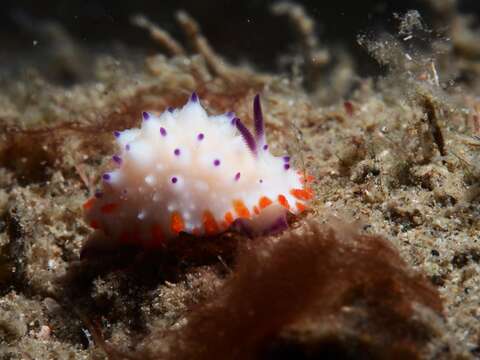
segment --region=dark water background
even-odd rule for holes
[[[269,6],[276,1],[244,0],[204,0],[192,1],[170,0],[140,0],[130,1],[108,0],[103,1],[89,0],[30,0],[26,1],[2,0],[0,14],[0,58],[8,56],[16,52],[24,53],[32,50],[35,37],[35,23],[39,21],[54,20],[66,28],[71,35],[83,45],[101,50],[106,49],[114,42],[120,42],[131,48],[154,52],[158,49],[145,32],[131,25],[129,19],[133,14],[142,13],[181,40],[183,35],[175,21],[174,14],[175,10],[186,9],[200,24],[204,33],[217,51],[233,61],[246,59],[264,70],[274,70],[277,64],[276,58],[280,55],[292,49],[293,35],[286,18],[273,16],[269,11]],[[309,14],[317,20],[317,31],[322,42],[328,45],[340,45],[353,53],[361,61],[369,62],[368,57],[357,44],[356,37],[362,31],[394,27],[393,13],[403,13],[411,9],[418,9],[427,24],[435,22],[437,16],[427,6],[425,1],[415,0],[397,1],[362,0],[308,1],[296,1],[304,5]],[[463,13],[480,14],[480,0],[459,0],[459,8]]]

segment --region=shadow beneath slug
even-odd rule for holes
[[[177,238],[171,239],[155,248],[146,248],[140,244],[120,244],[109,238],[99,231],[94,232],[87,240],[80,251],[80,260],[71,263],[67,273],[59,280],[62,284],[67,297],[74,298],[88,294],[95,279],[107,276],[112,273],[122,273],[123,277],[132,280],[136,287],[142,287],[146,289],[153,289],[163,282],[176,283],[182,280],[187,272],[193,268],[205,266],[212,266],[221,277],[227,276],[233,266],[239,245],[266,235],[278,235],[288,228],[296,228],[301,217],[287,214],[274,221],[263,234],[253,231],[243,219],[237,219],[232,225],[228,231],[212,236],[205,236],[201,237],[182,232]]]
[[[141,274],[143,280],[145,275],[153,275],[155,279],[155,284],[162,280],[174,282],[177,277],[185,272],[187,268],[200,266],[222,264],[226,267],[233,263],[234,257],[238,244],[248,239],[271,235],[279,235],[287,229],[293,227],[300,218],[289,213],[276,218],[266,229],[259,231],[248,220],[239,218],[234,221],[228,231],[212,236],[197,236],[183,232],[176,238],[171,239],[160,245],[149,248],[141,244],[137,245],[133,242],[128,244],[120,244],[97,231],[87,239],[80,252],[80,260],[78,264],[72,264],[70,271],[65,278],[74,278],[78,276],[89,278],[105,274],[111,271],[123,270],[131,274]]]
[[[181,279],[189,268],[210,265],[221,265],[225,270],[232,264],[237,245],[241,235],[231,232],[227,232],[211,237],[198,237],[185,233],[157,248],[146,249],[140,246],[130,245],[118,245],[98,233],[94,233],[87,241],[81,250],[79,260],[71,263],[67,273],[59,279],[69,296],[76,296],[88,291],[95,279],[113,272],[122,272],[127,276],[136,280],[136,284],[149,288],[153,288],[166,281],[174,283]]]

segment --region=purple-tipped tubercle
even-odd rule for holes
[[[288,163],[290,160],[290,156],[284,156],[283,158],[284,162]]]
[[[191,94],[190,101],[194,103],[198,102],[198,94],[197,96],[196,92],[194,92]]]
[[[284,168],[285,170],[289,170],[290,168],[290,166],[287,162],[285,165],[284,163]]]
[[[235,181],[238,181],[239,180],[241,175],[239,171],[238,173],[236,173],[235,177]]]
[[[165,128],[161,127],[160,129],[160,133],[162,136],[166,136],[167,134],[167,132]]]
[[[150,116],[151,115],[147,112],[142,112],[142,116],[144,121],[145,121],[149,120]]]
[[[112,158],[112,159],[116,164],[121,165],[122,161],[121,157],[117,155],[113,155]]]
[[[235,118],[235,123],[238,130],[242,136],[245,142],[250,149],[255,155],[257,150],[257,145],[255,140],[253,136],[246,126],[241,122],[239,118]]]
[[[114,131],[114,133],[113,133],[116,138],[120,137],[121,133],[118,131]]]
[[[171,113],[175,112],[174,111],[174,108],[170,106],[170,107],[167,108],[167,111]]]
[[[175,184],[175,182],[176,184],[178,180],[177,177],[172,177],[171,182]]]
[[[220,160],[219,159],[215,159],[213,163],[214,163],[214,166],[219,166],[220,164]]]
[[[179,156],[181,152],[180,149],[179,150],[178,148],[174,150],[174,154],[177,156]]]
[[[197,136],[197,139],[200,141],[204,139],[204,134],[203,133],[199,133]]]
[[[103,173],[102,179],[106,181],[109,181],[111,178],[110,174],[106,173],[104,175]]]

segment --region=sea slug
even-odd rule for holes
[[[275,157],[270,153],[264,131],[264,124],[259,95],[255,96],[253,104],[254,134],[232,113],[209,116],[201,105],[197,94],[193,93],[182,109],[168,108],[159,116],[144,111],[142,115],[143,119],[141,127],[114,133],[118,145],[119,153],[111,158],[116,169],[103,174],[102,189],[83,204],[86,220],[92,228],[97,229],[114,241],[150,247],[156,247],[184,232],[199,236],[216,234],[226,230],[233,224],[239,224],[251,233],[265,233],[284,224],[287,212],[297,214],[305,210],[313,194],[309,184],[312,178],[292,168],[289,156]]]

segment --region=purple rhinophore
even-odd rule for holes
[[[257,150],[257,145],[255,140],[253,136],[246,126],[241,122],[239,118],[235,118],[236,127],[242,136],[245,142],[250,149],[255,155]]]
[[[104,175],[103,173],[102,179],[106,181],[109,181],[111,178],[110,174],[106,173]]]
[[[290,156],[284,156],[283,159],[284,162],[288,163],[290,160]]]
[[[267,150],[268,149],[268,145],[266,144],[263,145],[263,150]]]
[[[232,126],[236,126],[236,121],[237,123],[238,118],[235,117],[231,119],[231,124]]]
[[[147,112],[142,112],[142,116],[144,121],[146,121],[150,118],[150,114]]]
[[[285,165],[284,163],[284,168],[285,170],[289,170],[290,168],[290,166],[287,162]]]
[[[181,152],[180,149],[179,150],[178,148],[174,150],[174,154],[177,156],[179,156]]]
[[[219,166],[220,164],[220,160],[219,159],[215,159],[213,163],[215,167],[216,166]]]
[[[165,128],[161,127],[160,129],[160,133],[162,136],[166,136],[167,134],[167,132]]]
[[[126,151],[129,151],[130,149],[130,145],[128,144],[127,143],[125,147]]]
[[[191,95],[190,100],[194,103],[196,103],[198,100],[198,95],[195,93],[197,92],[193,92]]]
[[[96,198],[101,198],[103,195],[104,194],[100,191],[96,191],[94,195]]]
[[[224,115],[227,116],[229,118],[230,118],[234,117],[235,113],[232,111],[228,112]]]
[[[174,108],[170,106],[170,107],[167,108],[167,111],[171,113],[175,112],[174,111]]]
[[[197,139],[200,141],[204,139],[204,134],[203,133],[199,133],[197,136]]]
[[[122,161],[121,157],[117,155],[113,155],[112,158],[112,159],[116,164],[121,165]]]
[[[113,133],[116,138],[120,137],[121,133],[118,131],[114,131],[114,133]]]
[[[262,111],[260,101],[260,96],[257,94],[254,99],[253,105],[254,119],[254,124],[256,141],[260,143],[263,141],[264,137],[264,123]]]
[[[172,177],[171,182],[175,184],[175,182],[176,184],[178,180],[177,177]]]
[[[239,171],[238,173],[236,173],[235,177],[235,181],[238,181],[240,179],[240,175],[241,175]]]

